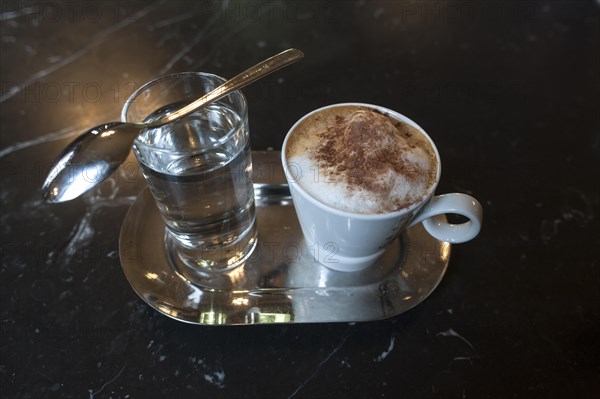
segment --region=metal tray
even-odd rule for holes
[[[129,210],[122,226],[120,238],[120,259],[125,274],[134,291],[148,304],[165,315],[184,322],[207,325],[234,325],[280,323],[345,322],[376,320],[394,316],[411,309],[425,299],[436,287],[444,275],[450,256],[450,244],[436,240],[426,233],[420,224],[408,229],[392,243],[375,265],[363,271],[348,273],[331,270],[319,264],[313,257],[303,238],[282,169],[279,151],[253,152],[253,178],[255,189],[259,243],[253,254],[245,264],[229,272],[211,274],[201,281],[191,282],[176,272],[168,258],[164,241],[165,227],[148,189],[143,192]]]

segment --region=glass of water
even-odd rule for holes
[[[166,224],[165,244],[173,266],[186,277],[192,280],[209,272],[230,270],[242,264],[251,254],[257,244],[257,234],[253,185],[251,179],[252,168],[246,99],[239,90],[183,118],[160,127],[146,130],[136,138],[133,149],[157,206]],[[129,122],[153,121],[160,118],[202,96],[223,83],[225,79],[212,74],[191,72],[170,75],[151,81],[140,88],[128,98],[122,111],[122,120]]]

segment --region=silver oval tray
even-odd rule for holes
[[[200,281],[190,282],[176,271],[169,260],[164,242],[165,227],[148,189],[143,192],[129,210],[122,226],[120,238],[120,259],[125,274],[134,291],[148,304],[165,315],[184,322],[209,325],[230,325],[284,323],[349,322],[375,320],[395,316],[412,308],[421,302],[434,290],[443,277],[450,258],[450,244],[436,240],[427,234],[420,224],[407,230],[393,242],[374,266],[361,272],[347,273],[331,270],[319,264],[304,241],[281,166],[279,152],[252,152],[259,242],[254,252],[245,264],[229,272],[210,274]]]

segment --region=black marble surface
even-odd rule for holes
[[[138,398],[173,397],[242,398],[589,398],[600,396],[600,284],[598,206],[600,51],[598,1],[425,1],[338,1],[114,2],[1,2],[1,71],[0,125],[2,265],[0,269],[0,394],[7,398]],[[40,201],[39,188],[49,166],[61,149],[83,129],[118,118],[124,99],[139,85],[162,74],[183,71],[206,71],[229,77],[248,66],[290,46],[305,51],[306,59],[244,90],[249,102],[253,149],[279,148],[289,127],[302,115],[320,106],[343,101],[370,102],[398,110],[418,122],[436,141],[444,164],[439,192],[462,191],[478,197],[486,210],[483,231],[474,241],[453,247],[449,270],[438,289],[418,307],[391,319],[367,323],[230,327],[203,327],[179,323],[152,310],[130,289],[118,261],[118,235],[125,212],[145,183],[129,173],[136,168],[133,158],[111,179],[83,198],[55,206]]]

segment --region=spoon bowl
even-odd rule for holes
[[[90,190],[111,175],[127,158],[134,140],[146,126],[136,124],[120,122],[110,122],[95,127],[87,131],[75,139],[59,156],[57,160],[53,165],[42,187],[42,195],[44,200],[51,203],[57,203],[71,200]]]
[[[171,113],[156,121],[145,123],[110,122],[99,125],[85,132],[69,144],[54,163],[42,187],[42,196],[47,202],[58,203],[71,200],[78,197],[99,184],[111,175],[126,159],[135,140],[141,132],[148,128],[156,128],[186,116],[206,105],[218,100],[226,95],[303,58],[303,53],[296,49],[289,49],[249,68],[193,102]]]

